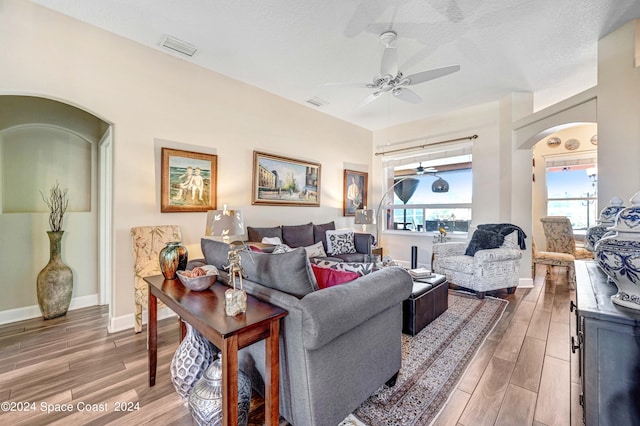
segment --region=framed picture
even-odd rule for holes
[[[343,208],[343,212],[344,216],[355,216],[355,210],[364,208],[367,204],[367,197],[368,177],[367,173],[344,169],[344,185]]]
[[[307,206],[320,207],[320,186],[321,168],[320,164],[254,151],[252,190],[253,195],[252,204],[257,205],[276,205]]]
[[[216,209],[217,183],[217,155],[199,153],[167,148],[162,148],[161,175],[161,212],[201,212]]]

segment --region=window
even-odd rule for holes
[[[407,177],[418,185],[410,197],[401,197],[404,181],[394,188],[393,196],[389,195],[388,199],[394,200],[387,206],[386,221],[386,229],[425,232],[437,232],[441,226],[449,232],[467,232],[472,218],[472,171],[471,154],[461,155],[399,165],[387,169],[388,175],[392,176],[395,183],[399,182],[402,178]],[[443,179],[448,185],[448,192],[438,192],[433,188],[441,184]],[[424,174],[415,174],[418,168],[424,168]]]
[[[597,217],[596,208],[596,184],[597,172],[596,163],[546,167],[547,202],[547,216],[566,216],[570,218],[574,231],[584,231],[595,222]]]

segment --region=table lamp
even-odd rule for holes
[[[362,209],[356,209],[355,214],[354,224],[363,226],[363,232],[367,233],[366,228],[367,225],[371,225],[376,223],[375,215],[375,211],[372,209],[367,209],[367,205]]]
[[[239,241],[230,243],[230,236],[238,236],[244,234],[244,228],[241,210],[228,210],[225,204],[223,210],[210,210],[207,214],[206,235],[211,236],[221,236],[226,244],[229,244],[229,251],[228,256],[229,264],[224,268],[229,270],[230,282],[234,286],[225,291],[225,312],[227,316],[234,316],[246,312],[247,306],[247,297],[242,285],[242,279],[244,271],[241,264],[240,253],[244,248],[244,244]],[[236,289],[236,278],[238,278],[240,285],[240,289]]]

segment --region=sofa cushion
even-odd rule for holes
[[[313,226],[311,222],[307,224],[290,226],[288,225],[282,225],[282,235],[283,243],[288,245],[294,248],[314,245]]]
[[[504,240],[504,236],[499,234],[495,232],[479,229],[477,229],[474,233],[464,254],[468,256],[473,256],[479,250],[498,248],[503,244]]]
[[[337,269],[324,268],[314,264],[311,265],[311,266],[318,285],[319,289],[323,289],[348,282],[352,281],[358,278],[360,275],[355,272],[336,270]]]
[[[345,254],[356,253],[354,238],[354,232],[346,230],[336,230],[334,231],[326,231],[328,251],[329,255]]]
[[[295,296],[300,298],[318,289],[317,284],[308,259],[306,252],[302,247],[289,252],[280,254],[256,253],[242,252],[240,253],[242,265],[246,272],[248,279],[264,286],[278,290]]]
[[[286,244],[279,244],[275,246],[271,252],[273,254],[277,254],[286,253],[294,250]]]
[[[464,255],[455,255],[440,259],[440,264],[442,268],[466,274],[471,276],[474,272],[474,258],[470,256]]]
[[[214,240],[205,238],[201,238],[201,248],[207,264],[212,265],[219,269],[223,269],[228,263],[229,244]]]
[[[267,227],[259,228],[247,226],[248,240],[254,242],[262,242],[263,237],[278,237],[282,242],[282,229],[280,226],[272,227]]]
[[[315,259],[313,262],[316,266],[329,269],[340,271],[354,272],[361,276],[366,275],[372,272],[373,268],[373,263],[369,263],[355,262],[352,263],[348,262],[339,262],[322,259]]]
[[[323,245],[322,242],[318,242],[310,246],[304,247],[306,251],[309,258],[322,257],[326,257],[326,253]]]
[[[335,230],[335,223],[332,221],[327,223],[318,225],[314,224],[313,226],[314,238],[314,243],[322,242],[325,252],[329,249],[327,248],[326,235],[326,231],[331,230]]]

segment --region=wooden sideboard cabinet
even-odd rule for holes
[[[586,426],[613,426],[640,425],[640,312],[616,305],[611,302],[610,296],[617,293],[617,288],[614,283],[608,282],[606,274],[592,261],[576,261],[576,306],[572,302],[571,309],[577,316],[575,336],[572,336],[572,351],[579,351],[579,366],[582,390],[581,401]]]

